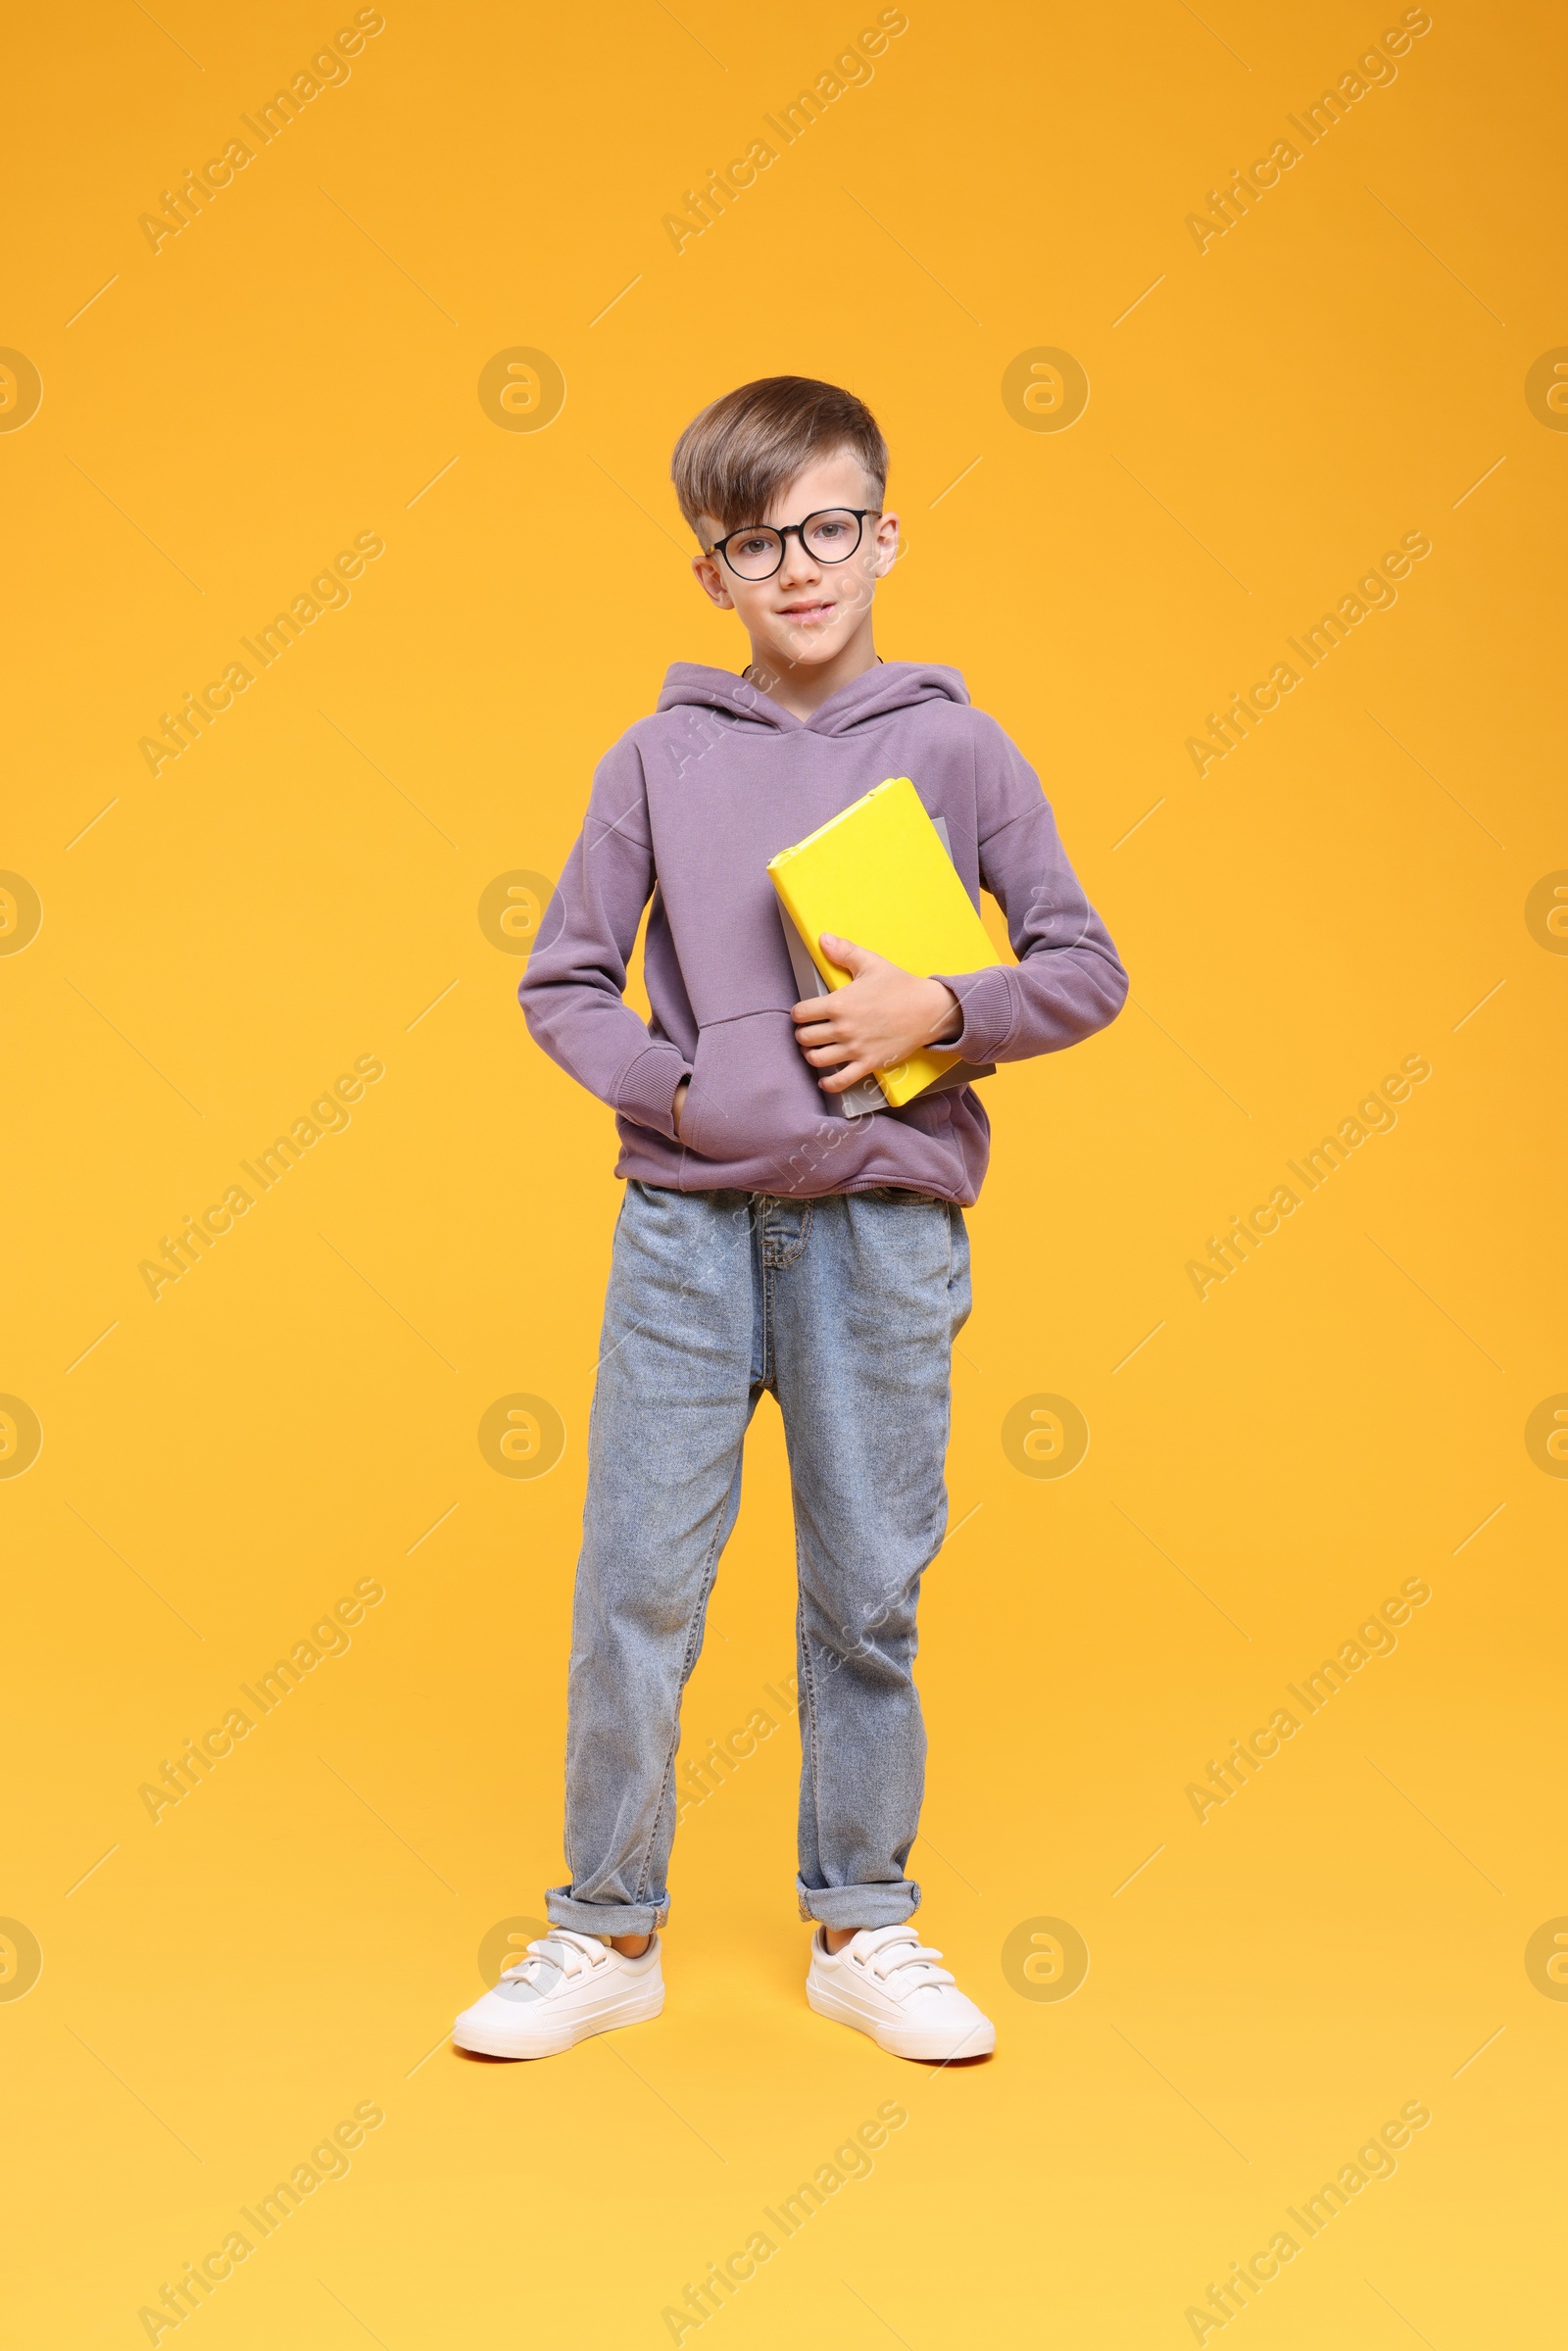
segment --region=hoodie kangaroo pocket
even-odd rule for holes
[[[797,1144],[830,1113],[794,1038],[794,1027],[788,1012],[769,1010],[746,1014],[700,1029],[681,1123],[681,1144],[700,1156],[729,1163]]]

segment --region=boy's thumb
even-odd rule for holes
[[[833,963],[857,976],[874,959],[870,952],[849,940],[834,934],[824,933],[819,935],[819,944],[823,952]]]

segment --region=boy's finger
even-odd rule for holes
[[[822,996],[799,1002],[791,1007],[791,1017],[797,1021],[824,1018],[835,1008],[833,996]]]
[[[811,1060],[825,1052],[845,1056],[857,1050],[853,1044],[825,1025],[814,1029],[800,1029],[795,1032],[796,1042],[804,1056]]]
[[[857,943],[831,933],[819,934],[819,946],[830,961],[842,968],[858,974],[877,959],[872,952],[859,947]]]
[[[832,1077],[819,1080],[821,1090],[831,1092],[842,1092],[848,1090],[861,1079],[871,1074],[874,1064],[862,1059],[857,1059],[844,1068],[836,1071]]]

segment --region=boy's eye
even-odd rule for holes
[[[854,551],[860,536],[860,519],[855,514],[841,510],[829,510],[809,518],[806,530],[806,544],[810,551],[825,561],[838,562],[846,560]]]

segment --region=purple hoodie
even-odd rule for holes
[[[1069,867],[1038,777],[995,721],[972,707],[957,671],[915,663],[879,662],[801,720],[734,674],[685,662],[670,667],[655,714],[633,725],[598,766],[585,823],[544,919],[518,992],[532,1038],[615,1113],[621,1149],[615,1174],[680,1190],[733,1189],[805,1198],[899,1185],[966,1205],[976,1200],[989,1155],[989,1122],[973,1089],[952,1090],[853,1119],[826,1094],[796,1044],[789,1008],[800,1000],[766,862],[889,777],[910,776],[929,814],[945,819],[953,857],[972,901],[984,885],[1003,906],[1017,963],[969,974],[938,974],[962,1002],[963,1029],[951,1043],[972,1063],[1020,1059],[1075,1044],[1109,1023],[1124,1003],[1128,981],[1110,940]],[[647,1025],[623,1001],[628,959],[651,895],[644,968],[652,1018]],[[671,1105],[681,1078],[692,1080],[676,1140]]]

